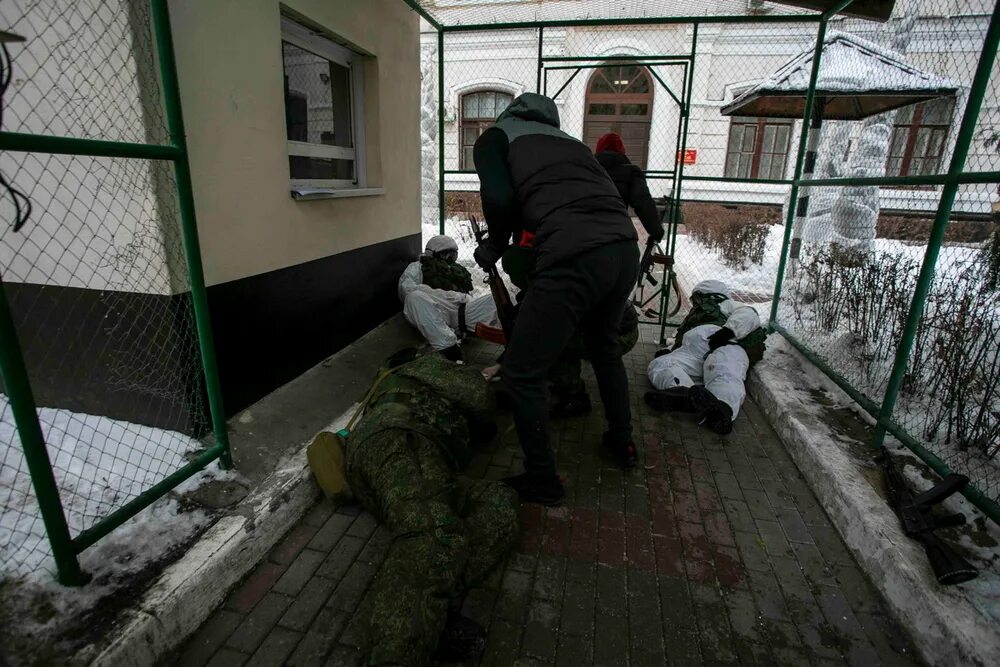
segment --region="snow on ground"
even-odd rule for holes
[[[77,535],[187,463],[190,456],[204,449],[204,444],[183,434],[94,415],[79,414],[60,409],[40,408],[38,412],[71,535]],[[0,461],[0,490],[3,500],[0,516],[0,575],[8,577],[32,576],[49,577],[53,569],[50,550],[7,399],[0,394]],[[83,554],[103,552],[115,539],[143,543],[143,554],[155,557],[162,553],[164,544],[172,544],[207,518],[195,512],[181,512],[175,501],[163,500],[116,531],[114,539],[103,541]],[[218,474],[204,471],[185,483],[178,493],[188,490],[209,479],[216,478]],[[95,562],[99,567],[105,558],[96,558]]]
[[[764,260],[761,264],[750,264],[744,269],[735,268],[727,264],[716,250],[707,247],[690,235],[678,234],[675,255],[675,268],[682,291],[687,296],[698,282],[709,279],[720,280],[730,286],[737,295],[738,300],[746,302],[757,307],[761,315],[766,315],[765,309],[769,306],[775,283],[785,227],[779,225],[771,225],[765,247]]]

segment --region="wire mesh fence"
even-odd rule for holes
[[[5,290],[31,385],[38,416],[71,538],[87,532],[187,463],[207,447],[202,440],[211,427],[191,294],[192,286],[182,238],[180,207],[173,166],[169,161],[15,151],[0,153],[0,173],[31,204],[32,214],[19,230],[8,224],[0,232],[0,256]],[[154,47],[151,3],[109,0],[57,3],[20,0],[0,4],[0,22],[27,41],[9,46],[11,82],[3,98],[3,131],[28,135],[142,144],[168,144],[166,113]],[[0,576],[18,576],[49,566],[51,552],[7,395],[0,398]],[[13,197],[0,199],[3,220],[17,218]]]
[[[829,98],[852,91],[868,95],[857,107],[885,104],[857,120],[824,120],[815,161],[802,160],[817,179],[898,178],[896,183],[802,188],[798,199],[808,196],[809,217],[793,226],[793,256],[779,277],[787,224],[795,217],[788,210],[802,130],[802,89],[797,113],[764,115],[721,111],[801,55],[800,77],[808,82],[818,22],[756,22],[757,7],[707,9],[696,3],[686,15],[748,13],[746,21],[624,24],[629,12],[605,16],[597,3],[587,3],[587,16],[566,16],[562,24],[462,32],[462,25],[512,22],[511,14],[492,5],[470,13],[422,3],[444,25],[445,217],[456,221],[479,211],[476,178],[468,164],[467,149],[492,118],[464,116],[463,96],[493,92],[493,102],[536,89],[555,98],[564,131],[593,147],[603,131],[622,133],[629,157],[644,168],[654,196],[679,195],[681,218],[671,250],[682,300],[701,279],[720,279],[767,318],[779,287],[785,288],[773,321],[805,345],[818,360],[868,398],[876,411],[885,397],[915,296],[922,315],[892,417],[900,430],[956,471],[966,473],[993,506],[1000,498],[1000,470],[996,468],[1000,402],[996,396],[998,355],[996,282],[1000,264],[994,209],[999,196],[995,185],[967,181],[959,187],[935,265],[935,278],[926,302],[919,302],[918,282],[965,111],[995,2],[972,3],[961,11],[944,11],[943,3],[900,2],[888,24],[836,17],[827,23],[825,54],[831,56],[819,76]],[[995,173],[1000,167],[1000,76],[990,78],[964,171]],[[523,21],[549,20],[552,2]],[[427,32],[425,42],[437,40],[438,32]],[[453,221],[445,231],[462,234]]]

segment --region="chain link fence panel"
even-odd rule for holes
[[[71,536],[88,529],[184,465],[205,446],[199,439],[211,429],[183,247],[173,164],[163,161],[5,151],[0,157],[0,172],[31,202],[32,215],[18,232],[8,225],[0,231],[0,253],[4,281]],[[3,129],[8,132],[133,143],[164,144],[167,136],[148,2],[94,0],[66,3],[19,0],[0,3],[0,16],[6,29],[24,36],[27,42],[10,45],[12,80],[3,102]],[[50,565],[50,551],[6,396],[0,407],[0,574],[16,577]],[[14,202],[7,196],[0,203],[3,220],[15,220]]]

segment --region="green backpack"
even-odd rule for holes
[[[423,279],[423,283],[431,288],[452,291],[456,291],[468,294],[473,291],[472,277],[469,270],[456,262],[433,256],[424,256],[420,258]]]

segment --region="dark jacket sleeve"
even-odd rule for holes
[[[507,160],[509,146],[507,136],[502,130],[492,127],[482,133],[475,143],[473,156],[476,169],[481,185],[480,189],[483,212],[488,226],[490,239],[495,247],[502,249],[506,247],[516,226],[517,216],[517,205]]]
[[[660,238],[663,233],[655,203],[649,192],[644,176],[639,168],[634,167],[630,170],[629,199],[628,203],[636,213],[647,233],[654,238]]]

